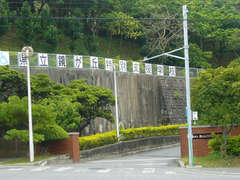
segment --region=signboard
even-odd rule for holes
[[[38,53],[38,66],[43,67],[48,67],[48,54],[44,53]]]
[[[176,67],[174,66],[169,66],[169,76],[172,77],[176,77]]]
[[[162,76],[164,76],[164,66],[162,65],[157,65],[157,75]]]
[[[192,114],[193,120],[198,120],[198,112],[197,111],[193,111]]]
[[[74,56],[74,67],[77,68],[83,68],[83,56]]]
[[[112,71],[113,69],[113,60],[108,58],[105,58],[105,70]]]
[[[145,66],[145,73],[151,75],[152,75],[152,64],[150,64],[146,63]]]
[[[66,55],[58,54],[57,53],[56,59],[56,63],[57,67],[65,68],[66,66]]]
[[[119,60],[119,71],[122,72],[127,72],[127,62],[124,60]]]
[[[90,56],[90,68],[94,68],[98,69],[98,57],[96,57]]]
[[[0,51],[0,66],[9,65],[10,63],[9,56],[9,52],[7,51]]]
[[[18,52],[18,66],[27,66],[27,56],[26,58],[25,53]]]
[[[132,65],[133,69],[133,73],[140,73],[140,64],[137,62],[133,62]]]

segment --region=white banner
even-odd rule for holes
[[[43,67],[48,67],[48,54],[44,53],[38,53],[38,66]]]
[[[83,68],[83,56],[74,56],[74,67],[77,68]]]
[[[57,54],[56,57],[56,66],[58,67],[65,68],[66,66],[66,55],[61,54]]]
[[[94,68],[98,69],[98,57],[96,57],[90,56],[90,68]]]
[[[27,66],[27,58],[24,53],[18,52],[18,66]]]
[[[10,63],[9,56],[9,52],[7,51],[0,51],[0,66],[9,65]]]
[[[164,66],[162,65],[157,65],[157,75],[162,76],[164,76]]]
[[[145,73],[151,75],[152,75],[152,64],[145,63]]]
[[[176,67],[174,66],[169,66],[169,76],[172,77],[176,77]]]
[[[124,60],[119,60],[119,71],[122,72],[127,72],[127,62]]]
[[[140,73],[140,64],[137,62],[133,62],[132,65],[133,69],[133,73]]]
[[[108,58],[105,58],[105,70],[112,71],[113,69],[113,60]]]

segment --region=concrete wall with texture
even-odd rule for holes
[[[125,73],[117,72],[119,108],[119,114],[120,124],[125,128],[147,126],[158,126],[162,124],[169,124],[184,123],[186,122],[185,113],[186,102],[185,97],[185,82],[184,78],[176,77],[164,77],[141,74]],[[31,76],[40,73],[47,73],[52,80],[58,83],[66,84],[75,79],[80,79],[84,78],[88,79],[88,84],[93,85],[100,86],[111,89],[114,94],[114,83],[113,72],[109,71],[92,69],[78,69],[42,68],[31,68]],[[104,120],[100,120],[91,124],[89,128],[86,128],[86,134],[91,133],[102,132],[114,128],[114,125]],[[17,68],[18,71],[22,72],[26,72],[24,68]],[[115,117],[115,108],[113,108],[113,114]]]

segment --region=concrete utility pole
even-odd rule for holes
[[[172,57],[186,61],[185,62],[185,72],[186,90],[186,99],[187,105],[186,110],[188,129],[188,137],[189,155],[189,165],[192,166],[193,166],[193,157],[192,138],[192,117],[191,108],[190,89],[190,84],[189,65],[189,54],[188,35],[187,11],[188,12],[186,5],[183,5],[182,12],[183,10],[183,20],[184,38],[184,47],[177,49],[149,58],[144,58],[143,62],[163,56],[167,56]],[[172,53],[182,50],[183,48],[184,50],[184,57],[176,56],[177,55],[172,55]]]
[[[188,36],[188,32],[187,13],[188,11],[186,5],[183,5],[183,21],[184,39],[184,47],[185,65],[185,72],[186,90],[186,95],[187,107],[186,109],[187,113],[188,131],[188,137],[189,155],[189,165],[192,166],[193,166],[193,157],[192,138],[192,115],[191,108],[190,89],[190,84],[189,65],[189,53]]]
[[[28,97],[28,111],[29,127],[29,148],[30,162],[33,162],[34,160],[34,150],[33,135],[32,118],[32,113],[31,96],[31,92],[30,75],[30,66],[29,57],[32,55],[33,51],[32,47],[26,46],[22,48],[22,53],[24,53],[26,57],[27,61],[27,81]]]

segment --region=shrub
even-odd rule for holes
[[[84,150],[91,149],[97,147],[106,145],[115,143],[117,142],[117,138],[116,131],[111,131],[106,133],[93,135],[92,136],[80,137],[79,140],[80,150]]]
[[[229,137],[227,140],[226,149],[227,155],[234,156],[240,156],[240,136],[236,136],[232,137]],[[214,136],[215,137],[208,142],[209,149],[210,147],[213,151],[214,152],[220,153],[221,151],[222,145],[223,147],[224,140],[222,136]]]
[[[220,152],[221,150],[221,145],[223,144],[224,140],[222,136],[216,136],[214,133],[213,135],[213,139],[209,140],[208,145],[209,148],[213,150],[213,152]]]
[[[27,143],[29,140],[29,131],[27,130],[20,130],[12,129],[7,131],[5,136],[3,137],[7,140],[15,140],[15,139],[19,140],[24,143]],[[44,135],[35,133],[33,135],[34,137],[33,138],[35,143],[39,143],[43,141],[44,141]]]
[[[230,137],[228,138],[226,147],[227,149],[227,154],[231,156],[240,156],[240,136],[233,136],[235,137]]]
[[[69,137],[66,131],[61,127],[56,124],[49,124],[51,125],[42,126],[38,126],[34,129],[36,133],[43,134],[45,138],[45,141],[55,140],[59,140],[68,138]]]
[[[178,135],[179,133],[179,127],[186,126],[185,124],[182,124],[178,125],[171,125],[156,127],[148,127],[136,128],[132,128],[124,130],[120,130],[121,138],[122,141],[125,141],[135,139],[150,137],[155,136],[161,136]],[[116,131],[111,131],[102,134],[98,134],[90,136],[82,137],[79,138],[80,150],[84,150],[91,149],[97,147],[115,143],[117,142],[117,138]]]

